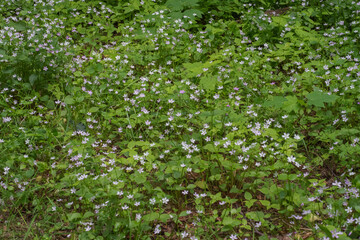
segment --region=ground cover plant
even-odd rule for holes
[[[360,68],[360,2],[351,0],[281,0],[275,1],[249,0],[105,0],[1,0],[0,8],[0,239],[149,239],[360,239],[360,147],[359,143],[360,131]]]

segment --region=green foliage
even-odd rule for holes
[[[359,76],[359,4],[349,0],[340,1],[186,0],[114,0],[96,1],[56,0],[52,1],[6,0],[0,3],[0,214],[0,233],[3,239],[280,239],[355,239],[360,237],[359,219],[360,215],[359,187],[360,128],[357,115],[360,111]]]
[[[338,97],[338,96],[329,95],[322,92],[316,91],[315,91],[306,95],[306,96],[308,100],[308,104],[311,105],[319,107],[324,107],[324,103],[331,103],[335,102]]]

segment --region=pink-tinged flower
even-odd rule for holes
[[[45,71],[49,70],[48,69],[46,66],[42,69]]]
[[[238,91],[240,89],[237,87],[232,88],[236,91]]]
[[[275,85],[275,82],[272,82],[271,85]]]
[[[186,92],[184,90],[180,90],[180,94],[184,94]]]

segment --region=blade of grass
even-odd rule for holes
[[[26,233],[25,232],[24,240],[26,240],[28,236],[30,234],[30,230],[32,233],[31,229],[32,225],[33,224],[35,220],[38,215],[37,213],[32,219],[28,227],[28,229]]]

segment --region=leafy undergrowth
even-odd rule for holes
[[[88,1],[56,0],[3,0],[0,4],[0,232],[2,239],[260,239],[356,239],[360,237],[360,169],[359,122],[360,102],[359,81],[360,1],[282,1],[126,0]]]

